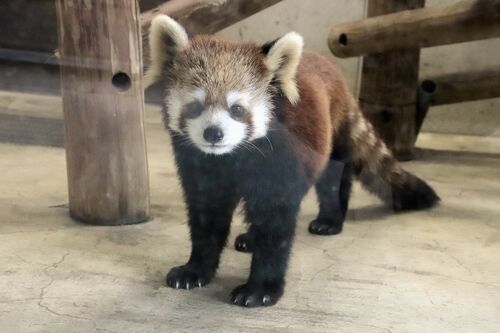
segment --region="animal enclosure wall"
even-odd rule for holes
[[[57,47],[57,34],[54,2],[50,0],[21,0],[17,1],[5,1],[0,4],[0,28],[10,33],[0,36],[0,42],[3,52],[0,60],[1,76],[0,84],[4,89],[15,90],[22,86],[28,90],[53,93],[58,90],[58,75],[54,66],[40,66],[40,62],[49,65],[57,62],[46,54],[52,54]],[[325,40],[333,22],[339,23],[362,19],[366,14],[367,0],[338,1],[322,0],[314,0],[316,5],[312,6],[307,2],[298,0],[287,0],[242,21],[218,33],[219,36],[235,39],[266,41],[271,40],[290,30],[297,30],[305,36],[307,47],[326,55],[332,57]],[[497,135],[496,124],[500,119],[499,106],[499,98],[485,101],[479,101],[435,107],[428,115],[423,130],[440,133],[458,133],[476,135]],[[500,39],[481,41],[423,49],[421,55],[420,77],[425,77],[465,70],[486,70],[497,65],[495,54],[500,47]],[[348,79],[352,91],[358,91],[360,74],[359,59],[335,59]],[[10,67],[13,55],[8,50],[35,51],[35,53],[24,53],[23,69]],[[157,0],[140,0],[140,6],[143,11],[151,9],[163,1]],[[458,0],[426,0],[426,6],[433,6],[456,2]],[[26,19],[21,23],[15,18],[21,15]],[[477,112],[470,112],[471,108]]]

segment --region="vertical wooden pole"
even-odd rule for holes
[[[87,223],[103,225],[117,225],[137,223],[148,220],[149,214],[149,192],[145,137],[143,122],[144,102],[142,83],[142,53],[138,3],[134,0],[56,0],[58,24],[63,106],[65,121],[65,138],[67,162],[70,216]]]
[[[415,123],[420,49],[413,50],[400,50],[370,55],[363,58],[363,63],[360,92],[360,104],[365,115],[372,123],[382,138],[400,161],[412,159],[416,137]],[[422,8],[425,4],[425,0],[368,0],[368,17],[387,14],[404,10]]]

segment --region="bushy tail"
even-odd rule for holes
[[[352,156],[355,169],[364,188],[378,196],[385,202],[393,207],[395,211],[425,209],[435,206],[440,200],[438,196],[435,192],[426,182],[414,175],[404,170],[381,139],[377,136],[371,124],[362,114],[357,106],[351,110],[349,120],[351,125],[352,151]]]

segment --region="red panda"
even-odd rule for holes
[[[347,89],[345,81],[332,62],[317,54],[303,51],[303,38],[294,31],[262,46],[250,43],[234,43],[207,36],[199,36],[189,39],[184,28],[168,16],[160,15],[153,20],[150,32],[150,47],[151,65],[146,74],[147,84],[160,83],[165,88],[164,120],[170,135],[187,208],[192,246],[191,256],[186,264],[172,269],[165,280],[169,287],[187,289],[204,286],[214,277],[222,250],[226,243],[233,212],[241,200],[249,231],[236,239],[236,250],[252,252],[251,271],[247,282],[232,291],[231,303],[248,307],[274,305],[283,294],[286,270],[300,204],[310,187],[315,184],[319,202],[319,215],[308,227],[312,234],[329,235],[341,232],[348,205],[352,174],[357,175],[365,188],[377,195],[396,210],[422,209],[434,206],[439,200],[434,190],[423,181],[402,168],[365,118]]]

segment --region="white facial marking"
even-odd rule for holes
[[[192,94],[193,94],[194,98],[201,102],[202,103],[204,103],[206,98],[206,93],[203,89],[199,88],[196,88]]]
[[[181,132],[181,129],[179,127],[180,121],[179,121],[182,111],[183,107],[190,102],[197,100],[204,104],[206,96],[206,91],[199,88],[192,90],[184,90],[176,88],[171,89],[165,100],[168,110],[169,120],[168,127],[172,130],[177,132]]]
[[[227,103],[229,107],[235,104],[239,104],[247,109],[251,114],[251,118],[253,126],[253,133],[249,140],[253,140],[258,138],[263,137],[267,134],[268,127],[270,120],[271,115],[270,104],[267,99],[267,97],[260,97],[253,100],[250,93],[246,92],[230,91],[227,95]]]
[[[239,104],[245,107],[248,105],[250,98],[250,94],[244,92],[230,91],[229,91],[226,98],[228,106],[230,107],[235,104]]]
[[[202,115],[194,119],[188,119],[186,125],[187,131],[191,140],[199,149],[208,154],[220,155],[230,152],[245,139],[248,131],[247,125],[238,121],[234,120],[226,110],[209,110],[202,112]],[[210,126],[215,126],[220,128],[223,134],[223,139],[215,144],[208,143],[204,138],[204,131]]]
[[[262,99],[257,101],[252,109],[252,122],[254,127],[251,139],[255,139],[263,137],[267,135],[268,128],[271,117],[271,108],[270,104],[267,99]]]
[[[180,132],[179,124],[179,120],[182,109],[183,104],[181,96],[180,91],[176,89],[172,89],[167,96],[165,100],[166,105],[169,119],[168,123],[168,127],[173,131]]]

